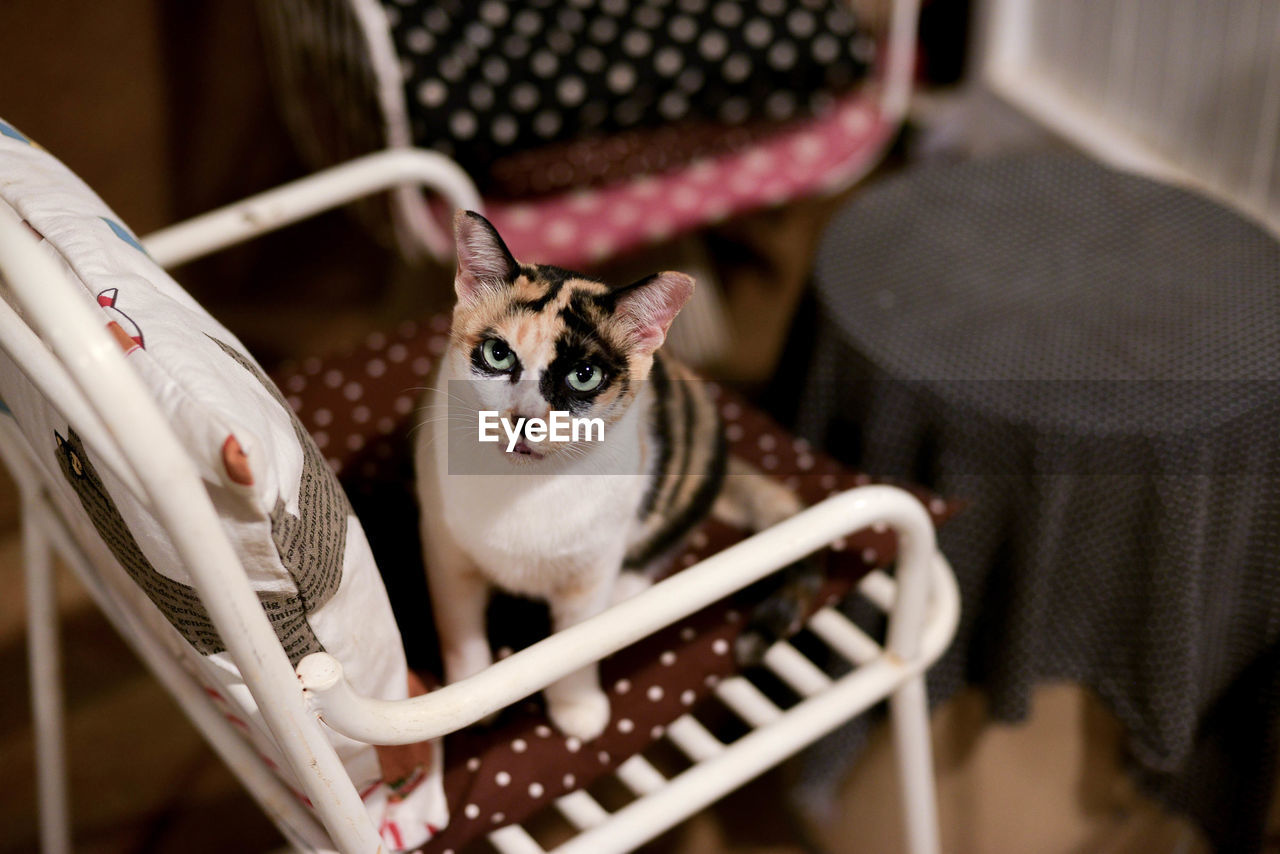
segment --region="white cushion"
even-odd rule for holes
[[[293,663],[321,648],[337,657],[358,692],[388,700],[407,695],[407,670],[400,637],[365,535],[331,469],[279,392],[240,343],[157,266],[119,220],[89,188],[57,160],[0,121],[0,199],[35,230],[98,309],[195,462],[253,589],[258,592]],[[255,747],[281,769],[284,764],[233,662],[222,649],[168,537],[148,510],[70,429],[65,419],[8,358],[0,354],[0,396],[30,446],[28,454],[51,485],[56,502],[104,582],[146,632],[176,652]],[[326,729],[359,791],[369,791],[380,777],[375,750]],[[443,827],[448,818],[436,761],[433,777],[413,802],[418,824]],[[386,798],[366,800],[381,824]],[[298,782],[281,771],[296,792]]]

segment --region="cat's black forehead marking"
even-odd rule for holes
[[[590,361],[605,369],[612,376],[619,376],[626,372],[627,363],[626,358],[599,336],[591,325],[582,330],[567,329],[555,340],[555,357],[548,370],[566,372],[571,368],[584,361]]]
[[[594,307],[594,293],[580,291],[575,291],[558,315],[565,327],[565,333],[557,342],[557,348],[561,341],[580,344],[587,354],[598,354],[600,360],[606,363],[616,373],[624,370],[627,362],[626,357],[602,334],[601,321],[605,320]]]
[[[580,358],[592,357],[616,375],[626,368],[626,358],[602,334],[600,319],[593,307],[592,294],[576,289],[557,314],[564,325],[564,330],[555,342],[557,356],[570,350],[577,352]]]
[[[559,316],[567,329],[579,335],[589,338],[598,336],[598,324],[588,306],[591,301],[591,295],[580,291],[575,291],[564,306],[559,310]]]
[[[538,299],[514,301],[513,306],[517,309],[534,313],[541,312],[553,300],[557,297],[564,285],[565,279],[549,281],[547,290]]]
[[[544,286],[545,290],[536,299],[514,300],[511,307],[518,312],[540,313],[554,300],[559,296],[567,282],[575,280],[603,283],[586,275],[551,265],[521,265],[520,272],[532,286]]]
[[[520,269],[521,273],[528,277],[531,282],[543,281],[562,284],[571,279],[575,279],[603,283],[591,276],[552,265],[522,265]]]

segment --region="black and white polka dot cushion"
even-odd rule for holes
[[[686,121],[713,121],[728,126],[761,120],[784,121],[821,110],[835,95],[848,91],[866,74],[874,52],[874,41],[860,30],[847,5],[839,0],[634,0],[573,0],[567,3],[538,0],[467,2],[463,0],[383,0],[402,67],[415,143],[447,152],[484,183],[490,162],[504,154],[577,138]]]

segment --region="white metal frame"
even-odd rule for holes
[[[70,844],[60,712],[55,604],[50,581],[51,552],[64,556],[109,616],[295,846],[357,852],[383,850],[357,793],[324,734],[322,725],[366,741],[406,744],[461,728],[855,530],[881,524],[897,532],[900,552],[896,580],[878,571],[861,583],[860,592],[889,615],[888,642],[879,645],[831,607],[816,614],[808,628],[856,669],[834,681],[786,642],[769,649],[765,664],[804,699],[784,711],[739,676],[717,685],[717,698],[753,727],[752,733],[725,745],[689,715],[670,726],[665,736],[695,764],[669,781],[637,755],[623,764],[617,775],[639,798],[611,815],[583,791],[561,798],[556,806],[582,833],[556,851],[599,853],[631,850],[885,697],[890,701],[909,849],[917,854],[937,852],[938,840],[924,671],[943,652],[954,632],[959,608],[955,581],[938,551],[929,515],[913,496],[889,486],[871,486],[845,491],[694,566],[592,620],[548,638],[465,681],[422,697],[392,703],[355,696],[336,661],[322,653],[305,658],[294,674],[227,541],[197,473],[167,422],[102,325],[52,260],[11,216],[0,216],[0,270],[23,317],[0,299],[0,345],[103,460],[149,507],[169,533],[280,749],[315,808],[314,819],[211,706],[187,673],[117,600],[62,524],[19,432],[0,418],[0,451],[22,490],[43,847],[48,852],[67,852]],[[177,264],[373,192],[415,181],[427,184],[458,206],[476,201],[468,180],[448,159],[421,152],[394,151],[371,155],[157,233],[143,242],[161,264]],[[489,836],[505,854],[528,854],[542,850],[522,828],[512,825]]]

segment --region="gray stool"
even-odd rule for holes
[[[1079,156],[1056,154],[1003,158],[911,172],[864,193],[832,220],[814,272],[821,319],[797,427],[800,434],[873,474],[911,478],[971,503],[940,535],[960,581],[964,614],[956,644],[934,673],[931,696],[944,697],[967,682],[985,686],[998,718],[1022,718],[1036,681],[1065,677],[1094,689],[1126,724],[1129,748],[1148,790],[1193,815],[1222,848],[1257,848],[1274,780],[1280,695],[1280,250],[1273,237],[1228,210],[1189,192],[1107,170]]]

